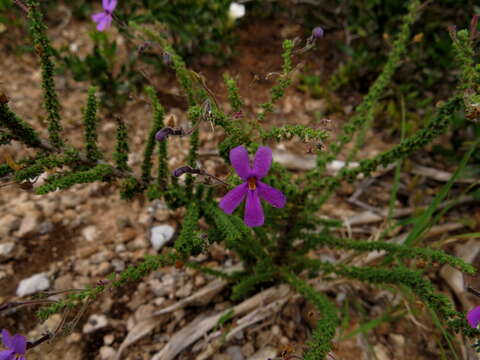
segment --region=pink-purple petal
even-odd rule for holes
[[[98,31],[103,31],[110,26],[111,22],[111,17],[108,15],[107,15],[98,23],[97,28]]]
[[[2,341],[3,343],[6,347],[11,349],[13,347],[13,343],[12,340],[13,340],[11,335],[7,329],[3,329],[2,332]]]
[[[480,306],[478,306],[474,308],[467,313],[467,320],[471,327],[476,329],[480,322]]]
[[[281,191],[274,188],[260,181],[257,181],[257,187],[258,193],[260,197],[268,202],[273,206],[279,208],[284,208],[286,201],[286,197]]]
[[[247,184],[243,183],[230,191],[224,196],[220,202],[219,206],[225,213],[230,214],[238,207],[245,197],[248,191]]]
[[[252,174],[259,179],[265,177],[270,169],[272,161],[272,152],[270,148],[265,146],[260,146],[255,155]]]
[[[92,20],[97,23],[98,23],[103,20],[105,16],[108,16],[104,13],[106,12],[101,12],[99,13],[93,14],[92,16]]]
[[[106,9],[109,7],[109,0],[102,0],[102,6],[105,10]]]
[[[264,223],[264,214],[262,206],[260,202],[260,199],[256,190],[249,190],[247,193],[246,205],[245,207],[244,222],[248,227],[262,226]]]
[[[249,158],[247,149],[243,146],[239,146],[230,150],[230,161],[235,170],[240,177],[241,178],[246,181],[251,171],[249,163]]]
[[[15,352],[11,350],[2,350],[4,351],[0,351],[0,360],[14,360],[16,356]]]
[[[10,348],[18,354],[25,354],[26,350],[26,340],[25,336],[19,334],[15,334],[17,335],[13,336],[12,343],[13,346]]]
[[[117,0],[110,0],[110,1],[107,7],[105,7],[103,8],[111,13],[112,12],[113,12],[117,5]]]

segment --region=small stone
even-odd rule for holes
[[[150,240],[153,247],[157,252],[159,250],[173,237],[175,230],[172,226],[168,225],[159,225],[161,226],[156,226],[151,229],[151,236]]]
[[[386,346],[382,344],[378,344],[373,347],[375,355],[378,360],[388,360],[392,358],[390,355],[388,350]]]
[[[100,348],[100,358],[103,360],[110,360],[114,358],[116,353],[115,349],[112,347],[108,346],[104,346]]]
[[[96,269],[92,271],[92,276],[104,276],[110,273],[112,269],[112,265],[108,262],[102,262]]]
[[[21,222],[20,227],[16,234],[16,236],[20,237],[21,238],[26,237],[32,235],[38,231],[40,215],[41,214],[37,211],[32,211],[25,215]]]
[[[322,99],[318,100],[314,99],[309,99],[305,101],[304,106],[305,104],[305,109],[310,112],[318,111],[323,113],[325,111],[326,107],[326,101]]]
[[[113,268],[115,272],[121,272],[125,270],[125,263],[123,260],[117,259],[113,259],[111,265],[112,263]]]
[[[74,332],[66,338],[66,342],[69,344],[77,343],[81,341],[82,337],[81,333],[77,332]]]
[[[104,301],[103,299],[100,305],[100,311],[105,314],[110,312],[114,303],[114,300],[110,297],[104,297]]]
[[[68,274],[61,276],[54,280],[54,289],[58,290],[62,290],[71,288],[72,286],[73,278],[71,274]]]
[[[136,321],[138,322],[142,320],[144,320],[151,317],[153,312],[155,311],[155,307],[151,304],[146,304],[139,306],[134,315]]]
[[[92,242],[98,239],[99,234],[98,233],[97,227],[93,225],[92,225],[85,227],[82,231],[82,235],[86,241]]]
[[[197,288],[202,286],[205,285],[206,281],[205,277],[203,275],[199,274],[195,276],[195,281],[194,279],[195,284],[195,288],[196,286]]]
[[[148,243],[147,240],[144,235],[140,234],[142,235],[138,235],[133,242],[131,242],[127,243],[127,248],[130,250],[136,250],[145,249],[148,247]]]
[[[229,356],[225,354],[215,354],[212,359],[215,360],[231,360],[230,356]]]
[[[231,346],[226,349],[227,354],[229,354],[231,358],[231,360],[243,360],[245,359],[240,346]]]
[[[102,314],[92,314],[83,328],[83,333],[86,334],[91,333],[95,331],[105,327],[108,325],[108,321],[106,316]]]
[[[43,221],[39,226],[38,230],[39,234],[44,235],[50,233],[54,228],[53,223],[49,221]]]
[[[255,352],[255,349],[252,343],[250,341],[242,346],[242,352],[244,356],[249,357]]]
[[[20,224],[20,218],[12,214],[8,214],[0,218],[0,237],[3,238],[8,236],[12,231],[17,230]]]
[[[90,262],[93,264],[97,265],[103,262],[107,261],[111,259],[112,255],[109,251],[103,251],[93,255],[90,259]]]
[[[143,213],[139,215],[138,219],[138,223],[142,225],[147,225],[151,220],[151,216],[147,213]]]
[[[81,275],[88,276],[90,272],[90,264],[88,260],[84,259],[78,259],[80,260],[76,260],[74,264],[74,271],[79,274]]]
[[[58,314],[54,314],[48,318],[43,324],[44,327],[48,329],[54,329],[58,327],[62,320],[62,315]]]
[[[127,227],[132,225],[129,217],[127,216],[121,215],[117,217],[116,222],[119,231]]]
[[[261,349],[254,354],[254,355],[249,358],[249,360],[259,360],[272,359],[276,357],[278,353],[277,349],[271,346],[265,346],[262,343],[261,348]]]
[[[118,244],[117,246],[116,244],[115,251],[117,253],[121,253],[126,251],[127,250],[124,244]]]
[[[184,298],[190,296],[192,293],[193,288],[193,284],[190,282],[189,281],[186,285],[177,290],[176,295],[178,298]]]
[[[48,278],[46,273],[38,273],[26,279],[22,280],[17,288],[16,292],[17,296],[21,297],[33,294],[37,292],[47,290],[50,286],[50,282]]]
[[[131,228],[127,228],[121,232],[115,240],[118,242],[125,243],[131,241],[137,237],[138,233],[135,229]]]
[[[15,243],[13,242],[9,242],[1,244],[0,245],[0,260],[4,260],[8,259],[12,257],[13,250],[15,246]]]
[[[115,338],[113,334],[109,334],[105,335],[103,339],[104,339],[104,344],[109,345],[110,345],[114,342]]]

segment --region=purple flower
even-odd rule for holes
[[[93,15],[92,16],[93,21],[97,23],[97,30],[99,31],[103,31],[110,26],[113,18],[112,17],[113,12],[117,5],[117,0],[102,0],[102,4],[104,11],[97,13]]]
[[[3,343],[7,348],[7,350],[0,351],[0,360],[26,360],[25,356],[27,342],[25,337],[23,335],[17,334],[12,337],[7,329],[2,329],[2,339]]]
[[[314,38],[320,38],[324,36],[324,32],[323,28],[319,27],[315,27],[312,32],[313,39]]]
[[[478,306],[474,308],[467,313],[467,320],[471,327],[476,329],[480,322],[480,306]]]
[[[250,227],[259,226],[264,225],[264,215],[262,206],[260,200],[262,198],[277,208],[283,208],[286,202],[286,198],[282,192],[260,181],[269,171],[272,161],[272,153],[269,147],[262,146],[257,150],[253,164],[253,168],[251,168],[248,153],[245,147],[239,146],[230,150],[230,160],[233,167],[244,183],[236,187],[226,194],[220,202],[220,207],[225,213],[230,214],[238,207],[246,196],[246,202],[244,220],[245,224]]]

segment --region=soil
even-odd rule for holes
[[[120,271],[139,262],[146,254],[156,254],[149,241],[151,227],[158,225],[180,226],[182,212],[166,210],[159,202],[151,203],[139,197],[129,202],[120,200],[116,185],[95,183],[41,196],[14,184],[0,188],[0,244],[15,243],[11,254],[0,259],[0,304],[17,299],[16,290],[20,281],[38,273],[45,273],[50,282],[49,290],[81,289],[95,284],[113,271]],[[193,294],[214,279],[191,269],[162,268],[141,281],[104,294],[84,309],[76,309],[66,316],[74,326],[70,333],[62,333],[50,342],[29,351],[27,359],[110,359],[133,328],[151,314]],[[370,320],[379,318],[392,302],[400,307],[405,301],[381,288],[349,281],[328,288],[326,294],[349,315],[337,335],[331,357],[338,360],[377,359],[438,359],[447,345],[425,309],[415,308],[407,315],[383,322],[366,333],[360,333],[340,341],[344,336]],[[258,111],[258,105],[267,99],[268,91],[281,67],[280,51],[283,39],[302,35],[302,29],[282,19],[267,22],[253,20],[238,30],[237,55],[227,65],[220,67],[208,56],[197,59],[191,66],[205,77],[208,87],[215,93],[221,106],[228,109],[222,75],[226,71],[236,78],[246,103],[245,111]],[[224,343],[211,358],[215,360],[261,359],[253,354],[271,356],[302,355],[319,314],[299,296],[291,296],[275,316],[256,323]],[[33,53],[15,51],[23,42],[24,33],[16,31],[0,34],[3,58],[0,70],[1,89],[9,96],[11,109],[45,135],[38,64]],[[298,88],[299,76],[302,71],[328,78],[344,57],[333,45],[342,33],[327,35],[301,62],[294,77],[294,82],[278,105],[278,110],[267,118],[266,125],[307,124],[316,127],[325,126],[315,118],[315,111],[325,112],[329,104],[323,99],[315,99]],[[202,306],[189,306],[172,313],[134,344],[126,348],[121,358],[129,360],[149,359],[164,347],[173,335],[198,318],[232,306],[228,291],[223,291]],[[102,109],[99,143],[109,158],[113,148],[112,135],[115,130],[114,116],[121,116],[127,123],[132,151],[129,163],[138,170],[141,161],[144,141],[150,125],[151,109],[142,94],[132,97],[120,114]],[[86,100],[87,84],[73,81],[67,73],[57,77],[57,86],[61,99],[65,140],[79,148],[82,144],[82,108]],[[47,330],[53,331],[61,319],[57,314],[41,325],[35,315],[36,307],[23,307],[5,313],[0,319],[0,327],[36,340]],[[404,172],[398,207],[407,207],[428,203],[442,184],[438,181]],[[169,117],[173,114],[178,124],[186,123],[185,104],[172,72],[150,80],[159,91],[159,98]],[[74,21],[49,28],[56,46],[75,43],[80,55],[89,52],[88,32],[93,24]],[[206,124],[201,129],[202,167],[220,176],[226,175],[227,169],[221,157],[208,155],[223,134]],[[344,185],[322,211],[328,216],[343,219],[366,211],[347,201],[362,181],[354,185]],[[385,173],[359,197],[363,204],[378,208],[387,208],[393,173]],[[328,114],[333,123],[329,130],[333,136],[362,96],[354,92],[336,100],[343,110]],[[455,208],[439,224],[459,223],[468,215],[474,217],[468,232],[479,232],[480,211],[467,204]],[[369,131],[367,143],[360,152],[359,157],[372,156],[390,147],[391,142],[379,128]],[[437,266],[427,272],[438,288],[453,298],[462,310],[476,301],[466,293],[463,302],[441,274],[441,269]],[[238,261],[220,246],[214,245],[201,260],[204,266],[230,268]],[[455,167],[438,161],[427,148],[408,161],[452,172]],[[173,154],[169,161],[170,169],[182,165],[187,152],[184,140],[174,139],[169,144]],[[18,159],[29,152],[19,142],[0,148],[0,159]],[[302,160],[308,155],[305,145],[294,140],[277,145],[277,149],[293,154]],[[178,354],[178,359],[194,359],[206,348],[207,340],[201,339]],[[379,232],[381,224],[364,224],[343,229],[346,233],[374,236]],[[445,231],[428,240],[434,242],[468,231],[463,227],[449,233]],[[466,240],[456,240],[443,248],[449,252],[457,253]],[[321,250],[311,256],[341,258],[340,252]],[[462,346],[463,355],[473,358],[468,346]],[[90,332],[87,325],[97,325],[103,321],[104,325]],[[478,278],[469,278],[469,283],[480,288]],[[479,266],[479,256],[472,260]],[[319,279],[315,286],[323,286]]]

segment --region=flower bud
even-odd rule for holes
[[[165,127],[156,133],[155,138],[158,141],[163,141],[170,135],[175,131],[173,129],[169,127]]]
[[[312,30],[312,36],[315,40],[316,39],[320,38],[324,36],[324,29],[318,26]]]

